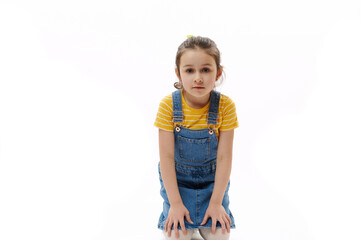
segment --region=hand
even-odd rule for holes
[[[184,217],[186,217],[186,220],[191,223],[194,224],[191,219],[190,216],[189,212],[185,206],[182,203],[178,204],[171,205],[168,214],[168,216],[165,223],[165,232],[168,232],[168,237],[172,236],[171,235],[171,229],[173,224],[176,238],[179,238],[179,235],[178,224],[180,224],[183,234],[186,235],[187,233],[184,222]]]
[[[222,233],[224,234],[226,229],[229,234],[230,230],[230,227],[232,223],[230,218],[221,204],[210,203],[207,209],[203,220],[201,224],[199,225],[205,225],[209,217],[212,219],[212,228],[211,230],[212,234],[215,234],[217,221],[221,223],[222,229]]]

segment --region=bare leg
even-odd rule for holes
[[[200,235],[206,240],[228,240],[230,236],[230,232],[229,234],[226,230],[224,234],[223,235],[222,230],[221,228],[216,228],[216,230],[215,234],[212,234],[211,232],[211,228],[201,228],[200,230],[199,228]]]
[[[183,233],[180,229],[179,232],[179,236],[181,237],[177,238],[176,238],[174,230],[171,231],[171,237],[168,237],[168,232],[163,231],[164,237],[165,240],[191,240],[191,238],[195,229],[187,229],[187,234],[185,235],[183,235]]]

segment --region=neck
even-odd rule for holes
[[[195,97],[190,95],[185,91],[183,89],[183,96],[186,102],[191,108],[200,109],[207,105],[209,101],[210,95],[210,93],[204,96],[200,97]]]

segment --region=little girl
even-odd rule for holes
[[[235,227],[234,219],[229,208],[229,198],[228,194],[231,169],[234,130],[238,125],[235,104],[230,98],[214,90],[215,82],[219,81],[223,72],[223,68],[220,64],[220,53],[215,43],[209,38],[191,36],[179,46],[176,57],[176,65],[175,72],[179,80],[174,86],[179,89],[162,99],[154,125],[159,128],[159,143],[160,161],[158,167],[161,186],[160,192],[163,199],[163,210],[158,221],[158,228],[163,230],[165,239],[185,239],[190,240],[194,231],[198,228],[202,237],[207,240],[218,240],[229,239],[230,229]]]

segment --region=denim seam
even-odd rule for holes
[[[196,222],[198,225],[198,210],[199,212],[198,205],[199,207],[198,198],[198,190],[196,190]]]

